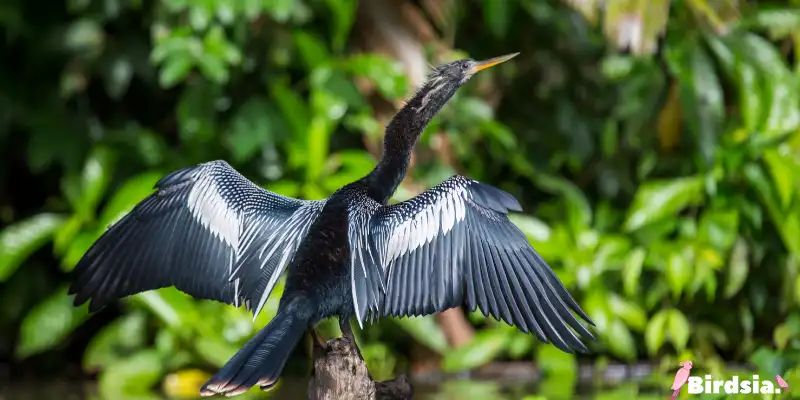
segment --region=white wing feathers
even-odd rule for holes
[[[90,309],[95,310],[113,300],[144,291],[171,286],[194,296],[238,305],[242,301],[249,309],[252,302],[259,301],[253,312],[257,314],[302,240],[325,204],[325,200],[305,201],[282,196],[256,186],[223,161],[214,161],[174,171],[156,183],[156,191],[138,204],[134,209],[106,231],[91,247],[77,265],[70,292],[76,294],[75,303],[80,305],[90,299]]]
[[[557,277],[531,246],[525,236],[507,219],[508,210],[521,211],[518,203],[509,193],[461,176],[455,176],[405,202],[390,206],[381,205],[371,200],[357,199],[350,212],[353,298],[359,323],[368,317],[427,315],[466,303],[470,309],[480,308],[483,313],[502,320],[527,332],[532,331],[543,341],[550,340],[564,351],[587,349],[570,328],[585,336],[592,336],[570,311],[575,312],[591,323]]]

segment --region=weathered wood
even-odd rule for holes
[[[314,344],[314,364],[311,378],[308,389],[308,400],[407,400],[413,397],[413,388],[406,375],[401,375],[391,381],[374,382],[368,371],[366,364],[348,340],[343,338],[330,339],[325,345]]]

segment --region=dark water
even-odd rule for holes
[[[590,366],[580,366],[576,376],[561,378],[554,376],[543,379],[532,363],[505,363],[494,368],[490,366],[481,372],[458,378],[437,374],[415,377],[412,382],[415,389],[414,399],[431,400],[550,400],[556,399],[641,400],[667,399],[669,395],[667,388],[671,382],[653,384],[653,366],[645,365],[631,366],[609,365],[600,373]],[[150,390],[138,387],[137,394],[108,396],[102,397],[95,382],[57,380],[50,382],[0,382],[0,400],[30,400],[47,399],[70,400],[152,400],[171,399],[157,388]],[[263,399],[307,399],[308,379],[301,379],[283,379],[276,390],[267,393],[256,390],[234,398],[238,400]],[[190,395],[196,393],[190,388],[185,388]],[[188,399],[200,397],[182,397],[178,399]]]
[[[587,385],[579,385],[575,393],[567,387],[559,388],[558,382],[551,382],[551,388],[542,388],[532,382],[505,383],[493,381],[481,381],[461,379],[442,382],[438,384],[415,383],[415,399],[428,400],[518,400],[573,399],[610,399],[631,400],[639,398],[666,398],[664,391],[640,391],[636,385],[623,384],[613,388],[600,389]],[[26,382],[22,383],[0,382],[0,400],[32,400],[47,399],[70,400],[112,400],[112,398],[99,396],[96,384],[76,382],[59,381],[57,382]],[[270,393],[262,393],[255,391],[234,398],[239,400],[260,399],[305,399],[307,395],[307,384],[303,382],[284,382],[279,389]],[[172,399],[154,389],[151,393],[119,397],[114,395],[113,400],[149,400]]]

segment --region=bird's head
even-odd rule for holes
[[[692,361],[686,360],[688,361],[684,361],[680,363],[679,364],[679,365],[687,369],[691,369],[693,366]]]
[[[429,75],[429,83],[434,83],[454,85],[459,86],[465,83],[477,72],[505,62],[518,55],[520,53],[514,53],[481,61],[477,61],[470,58],[458,60],[434,67]]]
[[[433,68],[429,74],[426,82],[423,86],[417,93],[415,101],[412,101],[410,105],[419,112],[422,111],[428,111],[428,116],[432,116],[455,92],[459,87],[465,83],[476,73],[509,60],[520,53],[515,53],[480,61],[476,61],[472,59],[463,59],[443,64]]]

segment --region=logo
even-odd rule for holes
[[[734,376],[730,379],[724,380],[715,380],[712,376],[707,374],[702,377],[696,376],[690,376],[690,371],[693,366],[692,362],[688,360],[679,364],[681,367],[676,374],[671,390],[673,391],[671,398],[673,400],[678,396],[682,387],[686,386],[689,394],[776,394],[789,391],[788,385],[784,379],[779,375],[775,376],[776,385],[770,380],[764,380],[760,379],[759,375],[753,375],[748,378],[743,378],[738,376]]]

